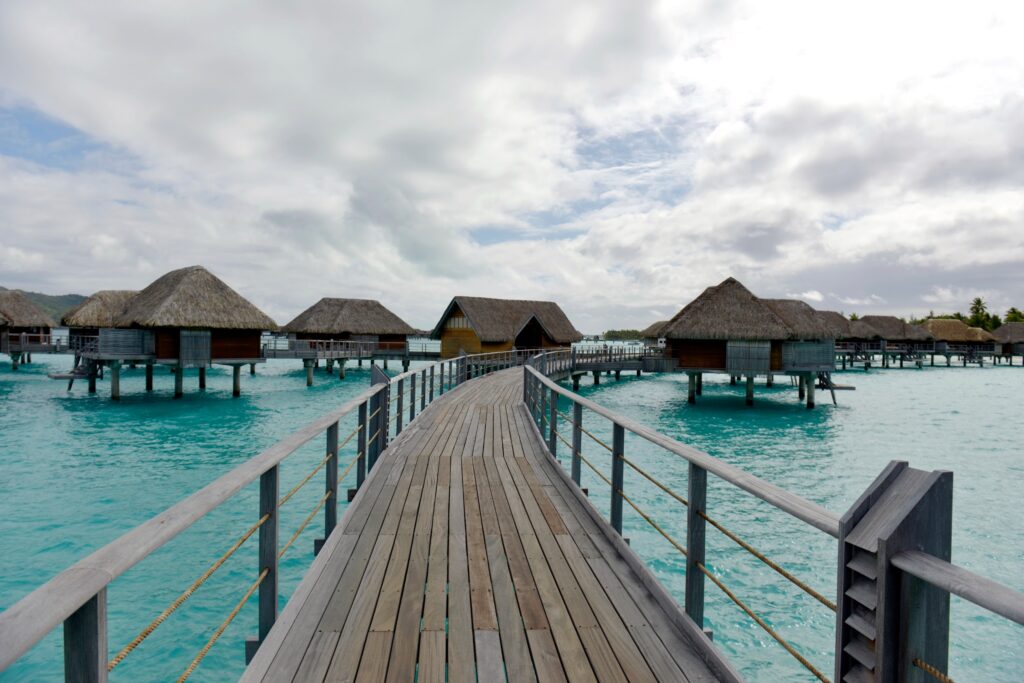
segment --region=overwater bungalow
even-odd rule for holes
[[[834,335],[820,320],[811,308],[802,302],[783,300],[766,301],[757,297],[733,277],[707,289],[669,321],[663,332],[670,353],[677,361],[678,367],[690,376],[688,401],[695,402],[704,372],[725,373],[734,378],[745,375],[747,384],[747,404],[753,404],[753,381],[756,376],[786,374],[798,377],[802,395],[806,387],[808,407],[814,407],[814,385],[819,373],[829,373],[834,367]]]
[[[1024,322],[1010,322],[1002,325],[992,333],[993,337],[997,340],[1001,354],[1009,359],[1012,365],[1012,360],[1013,356],[1024,356]]]
[[[240,367],[262,362],[260,339],[263,332],[278,329],[274,321],[202,266],[191,266],[167,273],[129,299],[124,311],[112,319],[112,327],[99,329],[97,348],[82,353],[87,362],[90,392],[95,391],[96,368],[102,365],[110,368],[111,398],[119,398],[120,367],[124,363],[138,363],[146,365],[146,391],[152,390],[154,364],[171,367],[175,377],[175,399],[183,394],[183,371],[187,368],[199,368],[199,388],[205,389],[207,368],[214,364],[230,365],[234,372],[233,395],[240,395]],[[109,309],[116,297],[108,297],[104,306],[97,302],[94,310]],[[55,379],[73,378],[74,375],[54,375]],[[99,321],[99,312],[92,321]]]
[[[46,351],[52,349],[50,331],[55,324],[51,317],[20,291],[12,290],[0,290],[0,353],[6,353],[11,357],[12,369],[16,370],[20,362],[30,362],[32,351]]]
[[[114,329],[117,321],[125,312],[131,300],[139,292],[132,290],[102,290],[95,293],[65,313],[61,319],[61,325],[68,328],[70,349],[76,353],[87,350],[99,350],[101,346],[100,339],[102,330],[107,338],[106,331]]]
[[[995,337],[983,329],[970,327],[958,319],[929,319],[921,323],[921,327],[927,330],[935,339],[935,354],[945,355],[949,366],[950,357],[954,355],[961,356],[965,365],[970,361],[980,362],[985,355],[994,355],[997,351],[997,342]]]
[[[662,345],[664,340],[662,332],[669,320],[662,320],[654,323],[641,331],[641,337],[647,347],[657,347]]]
[[[911,324],[894,316],[876,315],[866,315],[860,318],[860,322],[865,323],[878,332],[884,342],[884,350],[891,351],[928,352],[934,350],[934,337],[929,331],[917,325]]]
[[[573,325],[557,303],[552,302],[457,296],[449,304],[431,334],[432,338],[441,340],[441,358],[451,358],[464,353],[468,354],[496,352],[514,349],[531,349],[564,347],[582,339],[582,335]]]
[[[289,336],[300,340],[337,341],[357,341],[366,342],[377,349],[401,352],[405,350],[408,337],[416,335],[416,330],[378,301],[362,299],[322,298],[282,328]]]

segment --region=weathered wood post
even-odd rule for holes
[[[695,376],[696,376],[696,395],[701,396],[703,387],[703,373],[698,372]]]
[[[429,396],[429,400],[431,403],[434,399],[435,383],[435,365],[431,365],[430,368]]]
[[[89,362],[88,371],[88,394],[96,394],[96,384],[98,371],[96,362]]]
[[[396,437],[401,433],[403,425],[404,410],[404,378],[398,380],[397,384],[396,411]]]
[[[314,539],[314,554],[318,554],[320,550],[334,529],[337,521],[338,465],[338,441],[339,425],[335,421],[326,431],[326,447],[327,459],[325,471],[326,475],[326,491],[331,492],[325,503],[325,533],[323,539]]]
[[[685,580],[685,611],[698,626],[703,629],[704,599],[704,575],[698,566],[705,564],[705,520],[701,515],[705,512],[706,504],[707,471],[691,462],[689,468],[687,519],[687,550]]]
[[[275,465],[262,474],[260,480],[260,490],[259,517],[267,516],[267,520],[259,527],[259,573],[268,572],[259,587],[258,612],[258,635],[254,638],[250,637],[246,641],[246,662],[250,661],[266,637],[276,620],[278,605],[278,577],[277,573],[278,537],[279,524],[277,506],[279,495],[279,466]]]
[[[426,368],[424,368],[421,373],[420,400],[420,408],[421,412],[425,409],[426,405],[427,374]]]
[[[338,376],[339,380],[345,379],[346,375],[346,359],[340,359],[337,361],[338,369]]]
[[[815,379],[814,374],[808,373],[805,380],[807,391],[807,408],[812,410],[815,406]]]
[[[737,379],[735,375],[730,374],[730,384],[731,386],[735,386],[737,382]]]
[[[906,462],[892,461],[840,520],[836,635],[835,680],[857,680],[865,677],[882,682],[933,680],[912,663],[916,658],[940,671],[947,671],[949,636],[949,593],[900,570],[894,563],[903,551],[922,551],[948,563],[951,555],[953,473],[946,471],[925,471],[909,468]]]
[[[417,392],[416,389],[417,385],[416,377],[415,373],[409,376],[410,383],[409,404],[409,417],[408,419],[410,423],[415,419],[416,413],[416,396]]]
[[[63,622],[63,629],[65,681],[87,683],[105,683],[108,679],[107,591],[103,588]]]
[[[600,384],[600,373],[598,370],[594,370],[593,373],[593,383],[595,386]]]
[[[357,464],[356,466],[357,476],[356,491],[362,486],[366,473],[366,459],[368,428],[368,403],[365,401],[358,406],[358,426],[359,430],[357,436]]]
[[[445,369],[446,363],[441,362],[438,366],[439,374],[438,394],[442,396],[445,392]]]
[[[687,392],[688,390],[687,401],[690,404],[696,404],[696,382],[695,373],[691,372],[687,372]]]
[[[150,392],[153,390],[153,365],[154,364],[147,362],[145,366],[145,391]]]
[[[551,426],[546,416],[548,409],[547,403],[548,399],[548,393],[545,389],[543,384],[538,381],[538,399],[539,397],[538,424],[542,437],[546,435],[545,428],[545,424],[547,421],[549,427]]]
[[[573,419],[572,442],[573,446],[572,451],[571,471],[572,479],[578,487],[581,481],[581,464],[582,442],[582,418],[583,412],[581,404],[574,402],[573,407]]]
[[[121,361],[113,361],[111,364],[111,374],[110,381],[111,399],[116,401],[120,399],[120,377]]]
[[[803,401],[805,397],[805,379],[803,374],[798,376],[798,396],[799,400]]]
[[[240,369],[241,369],[239,365],[232,365],[233,377],[233,388],[232,393],[233,397],[240,397]]]
[[[172,368],[175,378],[174,398],[181,398],[183,395],[183,369],[180,363]]]
[[[250,375],[253,376],[256,374],[256,364],[254,363],[250,363],[249,365]]]
[[[200,366],[198,376],[198,385],[200,390],[206,390],[206,368]]]
[[[621,492],[624,487],[624,427],[614,422],[613,427],[612,452],[612,482],[610,524],[621,537],[622,531],[622,499]]]
[[[558,403],[558,394],[554,389],[550,389],[549,426],[548,446],[551,456],[557,458],[557,423],[558,413],[557,409]]]
[[[749,374],[746,378],[746,396],[745,401],[747,406],[752,406],[754,402],[754,376]]]
[[[766,387],[771,388],[774,386],[774,376],[770,371],[767,375],[766,383]]]
[[[304,360],[303,363],[305,368],[306,374],[306,387],[313,387],[314,362],[310,360]]]

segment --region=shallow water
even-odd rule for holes
[[[299,361],[269,361],[252,376],[243,368],[241,398],[232,399],[230,368],[208,369],[207,391],[199,392],[197,371],[186,372],[184,398],[173,400],[173,377],[166,369],[156,368],[154,393],[144,393],[144,369],[122,371],[122,401],[109,401],[109,383],[100,380],[97,395],[89,396],[82,381],[67,394],[65,382],[48,380],[45,373],[70,367],[70,357],[36,355],[35,362],[12,372],[7,361],[0,368],[0,611],[77,560],[153,516],[281,438],[369,388],[369,366],[350,367],[344,382],[318,369],[314,388],[305,387],[305,373]],[[116,652],[168,605],[258,518],[258,486],[252,485],[112,584],[109,594],[110,647]],[[112,673],[115,680],[172,680],[177,678],[256,577],[255,535],[203,586]],[[243,640],[256,632],[256,598],[252,598],[198,668],[194,680],[234,680],[244,668]],[[60,628],[0,676],[3,681],[63,680]],[[323,535],[323,512],[318,514],[280,562],[282,604],[311,562],[313,540]],[[279,535],[282,546],[313,508],[324,490],[320,473],[282,508]],[[325,444],[318,438],[283,462],[280,485],[282,495],[320,462]],[[355,454],[355,439],[341,453],[338,469],[343,469]],[[342,439],[355,424],[355,415],[341,422]],[[354,470],[341,487],[354,485]],[[402,366],[391,363],[392,374]],[[347,497],[340,495],[342,512]]]
[[[172,375],[157,370],[155,393],[143,393],[143,369],[123,372],[121,403],[110,402],[106,381],[92,397],[79,382],[69,395],[63,383],[45,379],[46,371],[68,368],[70,358],[37,356],[36,363],[12,373],[8,363],[0,367],[0,610],[80,558],[162,510],[297,428],[366,389],[369,370],[352,368],[343,382],[318,370],[315,387],[307,390],[298,361],[273,361],[242,377],[242,398],[231,399],[229,370],[210,370],[205,395],[197,391],[195,373],[187,376],[185,398],[171,400]],[[915,467],[952,469],[955,473],[954,561],[1018,589],[1024,589],[1024,522],[1017,506],[1022,469],[1017,421],[1024,394],[1024,369],[1017,367],[840,373],[842,383],[857,385],[857,391],[839,393],[840,406],[805,411],[789,386],[758,387],[756,408],[744,407],[741,388],[707,378],[699,405],[688,406],[683,375],[652,375],[581,388],[582,394],[836,511],[844,511],[890,459],[908,459]],[[257,516],[257,487],[252,486],[113,584],[109,595],[111,649],[119,650],[234,541]],[[114,680],[176,679],[256,576],[254,538],[113,672]],[[712,529],[708,529],[708,561],[729,585],[830,677],[834,616]],[[835,548],[833,540],[710,477],[709,506],[713,516],[828,596],[835,590]],[[1018,680],[1024,661],[1024,630],[954,598],[952,675],[963,680]],[[794,660],[709,583],[706,589],[708,621],[718,642],[751,680],[811,680]],[[256,600],[252,599],[197,670],[195,680],[234,680],[243,669],[242,640],[256,631]],[[681,598],[684,564],[676,551],[626,506],[625,533],[666,584]],[[626,492],[678,539],[685,539],[685,511],[627,468]],[[59,680],[61,658],[59,630],[1,676],[0,680]],[[627,436],[626,453],[685,495],[686,465]],[[281,562],[281,594],[289,595],[310,563],[312,540],[322,534],[321,512]],[[310,484],[283,507],[280,531],[282,544],[316,503],[321,487]],[[284,462],[281,489],[286,492],[320,461],[323,446],[319,438]],[[584,469],[593,500],[607,513],[605,485]],[[585,442],[585,454],[597,464],[608,464],[602,448]],[[606,439],[610,429],[591,416],[587,428]],[[351,443],[340,459],[342,468],[355,452]]]
[[[1019,590],[1024,590],[1024,517],[1020,509],[1022,476],[1020,413],[1024,400],[1024,367],[1006,367],[836,372],[837,383],[855,385],[857,390],[837,392],[838,407],[833,407],[828,392],[817,391],[818,409],[806,411],[785,376],[771,390],[758,383],[754,408],[745,407],[743,385],[729,386],[727,376],[705,376],[703,396],[688,406],[685,375],[669,374],[603,379],[599,387],[584,378],[581,395],[839,513],[844,512],[890,460],[905,460],[920,469],[946,469],[954,471],[953,562]],[[834,614],[709,526],[707,530],[707,563],[731,589],[828,677],[833,676]],[[835,599],[836,547],[834,539],[709,475],[708,514],[829,598]],[[950,674],[959,681],[1018,681],[1024,668],[1024,628],[953,597]],[[706,584],[706,618],[716,642],[751,681],[816,680],[709,580]],[[682,555],[628,506],[624,504],[624,535],[682,603],[685,563]],[[685,508],[626,466],[625,493],[679,542],[685,543]],[[625,454],[685,498],[687,489],[686,464],[627,432]],[[606,517],[610,506],[607,485],[583,465],[583,484]],[[584,456],[609,473],[608,453],[584,436]],[[610,427],[601,417],[584,414],[584,425],[610,444]]]

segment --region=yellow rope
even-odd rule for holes
[[[110,672],[120,663],[195,592],[198,588],[204,584],[221,565],[228,559],[270,518],[270,514],[265,514],[253,525],[217,560],[158,616],[112,659],[108,663],[107,667]]]
[[[621,460],[660,489],[672,497],[685,506],[688,506],[688,501],[661,483],[656,480],[649,474],[633,462],[623,456],[619,456]]]
[[[188,667],[177,680],[177,683],[183,683],[194,671],[209,651],[233,620],[247,601],[258,588],[269,573],[270,568],[264,568],[255,582],[251,585],[246,593],[192,661]]]
[[[379,406],[374,412],[367,416],[367,420],[371,419],[381,412],[381,408]]]
[[[381,432],[381,428],[378,428],[374,433],[374,434],[369,437],[368,442],[371,443],[379,436]]]
[[[585,463],[592,470],[604,481],[611,486],[612,482],[587,459],[581,454],[579,456],[581,461]]]
[[[588,436],[597,443],[603,447],[609,452],[613,452],[613,449],[609,446],[603,441],[581,426],[580,427],[580,431]]]
[[[556,430],[555,433],[556,437],[560,440],[572,451],[573,447],[571,443],[566,440],[561,434],[561,433]]]
[[[342,448],[355,436],[363,429],[363,425],[359,425],[339,444],[338,449],[339,453]]]
[[[783,638],[758,616],[701,563],[697,563],[697,566],[703,574],[709,578],[738,606],[750,617],[823,683],[831,683],[828,679],[804,657],[798,652]]]
[[[833,602],[812,588],[735,535],[703,512],[697,512],[703,519],[716,528],[729,538],[791,582],[834,612],[838,609]]]
[[[278,559],[280,559],[299,536],[326,501],[332,494],[332,490],[327,490],[309,515],[304,520],[295,533],[289,539],[281,549],[278,554]]]
[[[280,508],[312,478],[328,461],[332,457],[333,453],[328,453],[313,470],[284,496],[278,501],[277,507]]]
[[[686,557],[688,554],[685,548],[670,535],[666,532],[652,519],[646,514],[629,498],[620,490],[616,492],[646,521],[653,527],[668,541],[679,551]]]
[[[938,680],[942,683],[955,683],[954,680],[933,666],[918,658],[912,659],[912,664]]]

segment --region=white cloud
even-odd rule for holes
[[[327,294],[378,297],[419,326],[430,326],[451,294],[557,298],[585,331],[649,324],[658,310],[667,316],[707,286],[733,274],[767,297],[792,292],[816,304],[830,298],[873,309],[922,307],[938,285],[970,281],[1005,303],[1024,300],[1024,206],[1024,12],[1016,2],[867,4],[848,7],[813,2],[696,4],[591,2],[459,3],[206,3],[202,6],[10,1],[0,5],[0,104],[33,106],[133,159],[130,164],[102,158],[68,171],[0,156],[0,279],[6,285],[61,291],[140,286],[170,267],[203,262],[281,320]],[[480,227],[513,230],[525,239],[481,246],[469,234]]]

